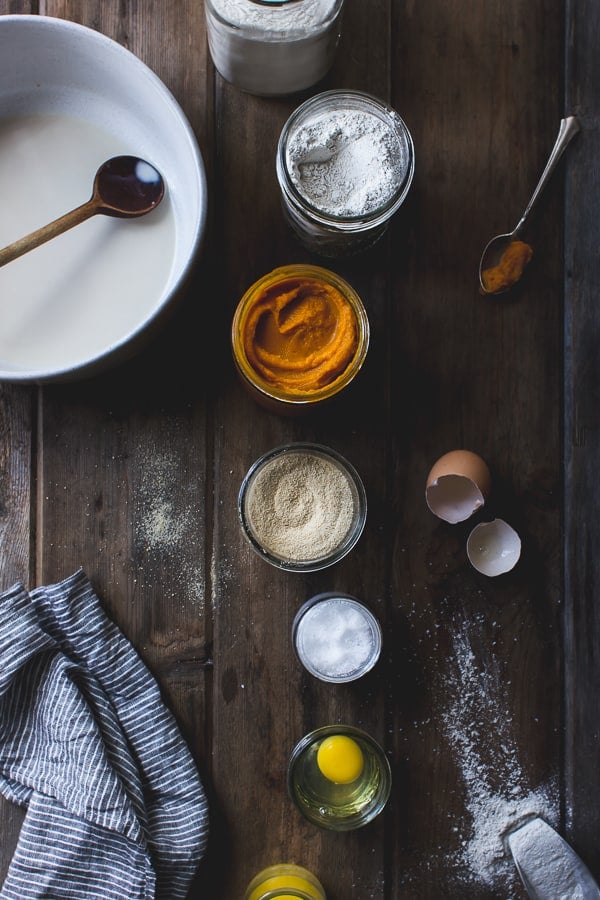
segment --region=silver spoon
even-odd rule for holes
[[[104,162],[97,171],[90,200],[48,224],[38,229],[0,250],[0,267],[77,225],[96,214],[101,214],[121,218],[140,217],[157,207],[164,195],[164,183],[161,175],[151,164],[135,156],[118,156]]]
[[[561,120],[559,131],[553,148],[545,168],[530,200],[521,218],[515,228],[510,233],[497,235],[490,240],[484,249],[479,263],[479,280],[482,293],[503,293],[510,288],[498,291],[488,291],[483,283],[482,274],[484,270],[496,266],[509,244],[518,238],[543,189],[546,185],[565,149],[580,128],[577,117],[571,116]]]

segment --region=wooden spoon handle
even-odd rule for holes
[[[0,267],[81,223],[101,210],[96,198],[93,198],[80,206],[14,242],[0,250]]]

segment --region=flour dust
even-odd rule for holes
[[[505,680],[494,657],[489,657],[485,666],[478,662],[470,645],[468,624],[464,623],[453,639],[453,657],[448,661],[450,674],[444,675],[443,696],[449,698],[441,716],[444,730],[463,781],[468,818],[458,823],[459,849],[449,855],[448,861],[453,873],[485,888],[503,895],[508,900],[514,895],[523,896],[523,889],[510,854],[506,852],[503,842],[505,831],[536,814],[556,828],[559,815],[558,786],[553,780],[532,790],[521,765],[519,750],[515,742]]]
[[[140,468],[143,473],[136,492],[134,528],[137,546],[146,560],[148,570],[159,570],[164,591],[183,604],[197,603],[201,609],[204,602],[204,586],[201,571],[200,556],[203,552],[203,542],[200,530],[202,518],[192,497],[183,512],[179,501],[186,475],[179,458],[173,455],[151,453]]]

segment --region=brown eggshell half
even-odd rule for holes
[[[426,499],[428,507],[434,515],[451,524],[462,522],[484,505],[491,489],[491,475],[488,466],[480,456],[469,450],[459,449],[447,453],[440,457],[430,470],[426,483]]]

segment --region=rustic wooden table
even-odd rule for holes
[[[1,13],[37,13],[71,19],[107,34],[141,57],[176,95],[197,135],[207,170],[210,210],[205,244],[183,303],[165,329],[131,361],[92,379],[65,384],[0,386],[0,586],[51,584],[83,566],[110,613],[153,671],[194,755],[211,802],[211,839],[192,897],[239,900],[251,875],[272,862],[295,861],[318,873],[331,900],[525,897],[513,867],[501,855],[500,832],[512,818],[534,810],[550,819],[600,878],[600,631],[599,594],[600,322],[597,212],[600,181],[599,5],[592,0],[490,0],[465,4],[464,0],[348,0],[335,67],[320,86],[363,89],[391,103],[410,126],[416,149],[416,175],[408,198],[382,242],[366,254],[331,265],[355,286],[367,307],[373,335],[368,360],[352,398],[303,419],[280,418],[255,406],[236,381],[228,343],[232,313],[245,287],[277,265],[312,260],[282,222],[274,165],[277,136],[299,98],[266,99],[242,93],[216,75],[207,50],[203,4],[197,0],[1,2]],[[316,440],[340,451],[360,470],[370,505],[365,533],[352,553],[335,567],[314,575],[282,574],[254,555],[241,536],[235,511],[239,485],[250,463],[264,451],[289,440]],[[289,752],[312,727],[340,721],[362,726],[384,745],[393,770],[393,791],[385,813],[364,828],[344,835],[321,831],[303,820],[286,796],[285,775]],[[349,592],[363,599],[383,624],[384,650],[375,671],[352,685],[325,685],[306,674],[292,654],[291,622],[302,601],[323,589]],[[464,545],[473,522],[452,526],[433,517],[424,501],[427,470],[442,453],[459,446],[479,452],[492,469],[493,493],[480,518],[504,517],[521,534],[522,559],[510,574],[488,579],[469,566]],[[530,230],[535,256],[520,286],[501,299],[478,294],[477,261],[487,238],[516,224],[543,167],[564,114],[577,114],[582,128],[546,191]],[[0,875],[5,872],[17,838],[22,812],[0,803]]]

